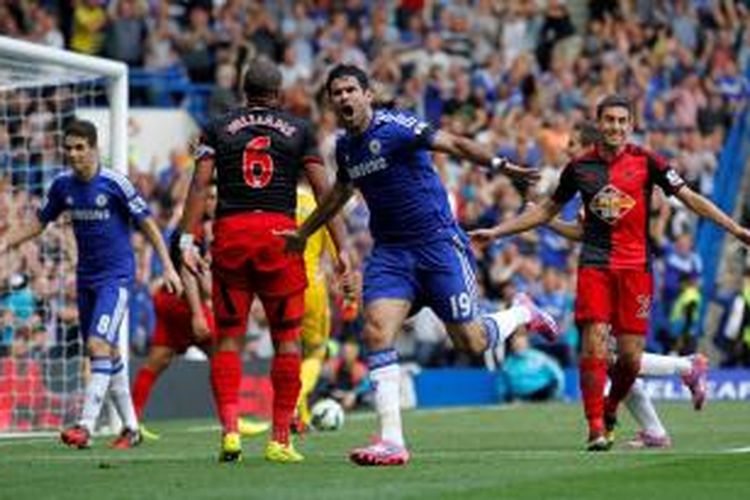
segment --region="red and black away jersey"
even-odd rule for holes
[[[675,194],[685,183],[678,173],[660,156],[635,145],[627,145],[621,153],[610,161],[604,159],[596,147],[566,166],[562,173],[559,185],[552,198],[556,203],[563,204],[572,198],[577,192],[581,193],[585,210],[583,246],[579,264],[584,267],[605,267],[615,269],[650,269],[649,220],[652,189],[654,185],[661,187],[667,195]]]
[[[257,211],[283,213],[294,217],[296,206],[296,187],[300,173],[306,161],[320,161],[315,136],[308,122],[278,109],[263,107],[253,107],[234,110],[211,121],[205,128],[201,145],[196,153],[197,159],[214,156],[218,194],[217,218],[238,212]]]

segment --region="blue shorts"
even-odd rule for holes
[[[447,323],[463,323],[474,320],[478,313],[478,302],[476,276],[476,263],[465,236],[461,234],[456,234],[450,239],[440,240],[420,246],[376,245],[365,264],[364,279],[364,299],[365,305],[375,300],[385,298],[406,300],[417,306],[429,306],[441,320]]]
[[[114,282],[93,286],[79,286],[77,292],[77,299],[80,321],[81,333],[85,341],[92,336],[99,338],[114,346],[118,345],[120,325],[128,309],[129,297],[129,287],[125,281],[120,282]]]

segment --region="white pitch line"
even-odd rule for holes
[[[735,454],[750,453],[750,446],[745,447],[735,448],[723,450],[724,453]]]

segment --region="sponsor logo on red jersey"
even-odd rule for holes
[[[592,213],[610,225],[614,224],[628,213],[636,204],[636,200],[612,184],[608,184],[594,195],[589,204],[589,207]]]

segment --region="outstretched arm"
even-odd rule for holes
[[[286,248],[288,251],[303,252],[308,238],[324,224],[326,224],[344,205],[349,199],[353,193],[353,186],[349,183],[345,183],[341,181],[337,181],[327,195],[322,199],[317,207],[297,231],[283,235],[286,240]]]
[[[485,167],[491,172],[499,172],[514,178],[532,183],[539,180],[539,170],[527,168],[513,164],[505,158],[495,156],[490,149],[473,140],[441,130],[435,133],[432,144],[432,150],[443,152],[459,158],[465,159]]]
[[[702,217],[708,218],[720,226],[733,235],[746,245],[750,245],[750,232],[747,228],[743,227],[727,215],[712,202],[708,199],[686,186],[682,186],[674,195],[694,212]]]
[[[38,218],[39,217],[33,217],[29,224],[25,224],[12,228],[6,236],[6,237],[0,240],[0,255],[1,255],[9,250],[13,250],[25,242],[37,236],[42,233],[44,226]]]
[[[312,188],[316,201],[318,205],[322,204],[332,189],[324,166],[318,162],[305,163],[305,174]],[[346,231],[343,219],[340,215],[333,215],[327,222],[327,227],[337,251],[338,255],[335,256],[340,262],[342,253],[346,251]]]
[[[566,222],[556,217],[547,224],[548,227],[565,238],[575,241],[582,241],[584,232],[583,233],[583,228],[579,222],[572,223]]]
[[[526,209],[521,215],[509,219],[492,228],[473,231],[470,233],[471,239],[481,245],[485,245],[496,239],[509,235],[523,232],[549,222],[561,209],[561,205],[559,205],[551,199],[546,199],[538,204]]]

